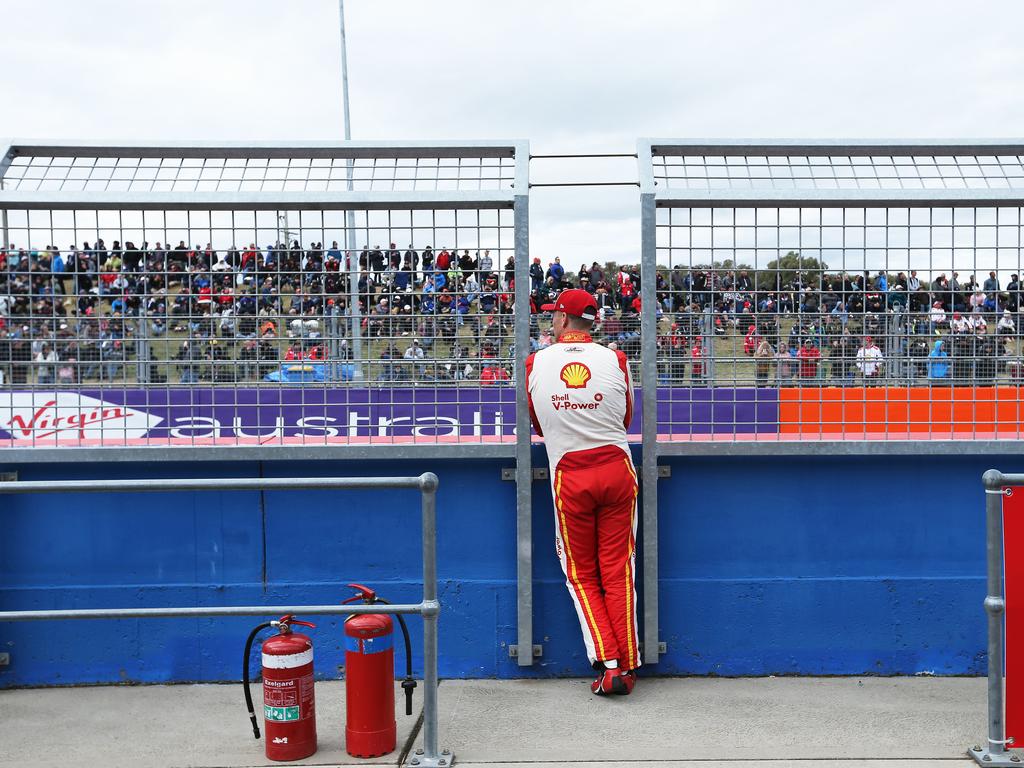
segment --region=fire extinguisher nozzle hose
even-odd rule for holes
[[[404,617],[400,614],[396,614],[403,636],[405,649],[406,669],[406,675],[402,685],[405,692],[406,700],[406,716],[412,715],[412,696],[417,684],[413,678],[412,669],[412,656],[410,635]],[[386,605],[391,604],[386,600],[376,596],[373,602]]]
[[[244,691],[245,702],[253,730],[254,738],[259,740],[260,736],[260,731],[257,716],[256,716],[250,690],[250,677],[249,673],[251,649],[256,636],[259,632],[272,626],[272,622],[266,622],[258,625],[250,632],[246,641],[244,650],[242,676]]]
[[[249,715],[251,722],[255,739],[260,739],[261,735],[256,714],[250,709]]]
[[[406,677],[403,681],[401,685],[405,693],[406,715],[408,716],[412,715],[412,702],[413,692],[417,685],[416,681],[410,677]]]

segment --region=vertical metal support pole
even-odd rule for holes
[[[709,387],[715,386],[715,344],[716,340],[715,327],[715,318],[712,305],[709,301],[703,313],[704,323],[702,344],[704,357],[701,361],[704,367],[704,377]]]
[[[359,265],[356,247],[354,210],[348,209],[346,213],[346,250],[350,259],[349,270],[349,314],[351,325],[353,372],[353,379],[358,381],[363,379],[363,357],[360,314],[358,296]],[[351,141],[350,105],[349,98],[344,0],[339,0],[340,36],[340,44],[342,73],[344,140]],[[350,157],[346,162],[347,191],[353,191],[353,161]]]
[[[342,75],[343,116],[344,124],[344,137],[347,142],[351,139],[351,128],[349,104],[348,72],[347,65],[347,48],[345,26],[345,17],[344,0],[339,0],[340,44]]]
[[[147,304],[149,293],[147,285],[147,291],[142,297],[137,321],[138,333],[136,347],[137,369],[137,379],[139,383],[149,383],[150,359],[149,333],[147,309]],[[213,365],[217,365],[216,360]]]
[[[0,249],[6,250],[10,246],[8,226],[8,212],[5,207],[0,213],[0,229],[2,229],[2,242],[0,242]],[[0,192],[4,189],[3,179],[0,176]]]
[[[436,612],[424,612],[424,720],[423,731],[424,757],[430,760],[438,760],[438,731],[437,690],[438,682],[437,661],[438,649],[437,644],[438,616]],[[423,561],[423,604],[436,603],[437,599],[436,542],[436,493],[439,478],[432,473],[425,473],[421,478],[422,533]]]
[[[337,306],[333,306],[324,309],[325,317],[327,328],[326,328],[328,340],[328,357],[333,362],[331,379],[336,380],[334,375],[337,371],[338,363],[338,356],[340,352],[339,341],[339,328],[337,310]]]
[[[361,313],[359,307],[359,293],[358,286],[360,273],[359,262],[359,255],[356,248],[354,211],[348,209],[346,213],[347,221],[347,251],[350,260],[349,275],[349,318],[351,326],[353,370],[353,379],[357,381],[364,379],[363,366],[363,350],[361,330]],[[348,190],[352,191],[352,159],[347,160]]]
[[[517,660],[519,667],[531,666],[533,662],[532,515],[532,479],[531,430],[528,407],[525,362],[530,350],[530,322],[529,233],[528,223],[529,203],[526,189],[517,189],[514,202],[515,292],[515,310],[516,422],[516,481],[517,543]],[[518,157],[516,162],[527,162]]]
[[[336,383],[342,381],[345,361],[341,359],[341,339],[343,332],[342,325],[339,321],[339,309],[336,304],[327,311],[326,317],[328,324],[328,355],[330,362],[328,366],[329,380]]]
[[[4,190],[4,177],[16,154],[8,143],[0,143],[0,147],[5,147],[4,155],[0,155],[0,191]],[[6,250],[10,244],[8,226],[8,212],[5,207],[0,213],[0,237],[2,237],[2,242],[0,242],[0,249]]]
[[[1003,619],[1005,605],[1003,591],[1003,539],[1001,473],[990,469],[983,477],[986,492],[987,568],[988,594],[984,602],[988,618],[988,750],[996,756],[1005,752],[1003,714]]]
[[[1018,756],[1007,753],[1004,720],[1004,615],[1005,611],[1004,582],[1003,488],[1008,480],[998,470],[988,470],[983,475],[986,503],[987,594],[984,604],[988,619],[988,671],[987,686],[988,742],[984,747],[977,745],[968,750],[967,754],[980,765],[1002,768],[1019,765]]]
[[[657,448],[657,371],[656,278],[657,263],[656,246],[656,218],[655,195],[651,193],[641,193],[641,341],[642,433],[642,538],[644,550],[643,575],[644,663],[657,664],[659,659],[658,491]]]

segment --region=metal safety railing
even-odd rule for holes
[[[984,473],[983,478],[986,500],[987,595],[984,601],[988,622],[988,674],[987,697],[988,729],[986,746],[974,745],[967,753],[982,766],[1015,766],[1021,763],[1020,756],[1009,753],[1008,748],[1014,745],[1015,740],[1006,727],[1008,697],[1004,687],[1005,668],[1009,661],[1006,655],[1006,592],[1004,580],[1006,560],[1004,550],[1006,525],[1008,518],[1004,513],[1004,500],[1013,498],[1013,487],[1024,486],[1024,474],[1005,474],[993,469]],[[1022,519],[1014,522],[1019,526],[1024,523]]]
[[[273,478],[97,480],[45,482],[0,482],[0,494],[25,494],[91,492],[150,492],[395,489],[417,489],[421,495],[423,567],[423,599],[417,604],[366,605],[195,606],[160,608],[87,609],[0,611],[0,621],[17,622],[51,620],[152,618],[276,615],[293,614],[318,615],[345,615],[375,613],[402,614],[420,614],[424,621],[423,644],[424,669],[423,754],[416,754],[417,765],[426,768],[450,766],[455,756],[448,750],[440,750],[438,744],[437,666],[439,602],[437,598],[436,537],[436,496],[439,480],[433,472],[411,477],[319,478]]]

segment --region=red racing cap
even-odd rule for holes
[[[580,289],[568,289],[561,292],[553,303],[541,305],[541,311],[559,311],[591,321],[595,320],[597,315],[597,304],[595,298],[587,291]]]

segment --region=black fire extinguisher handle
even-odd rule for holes
[[[274,625],[268,621],[257,626],[250,632],[245,645],[243,657],[243,668],[242,672],[245,701],[247,709],[251,722],[255,739],[260,739],[260,731],[257,717],[255,713],[250,690],[250,679],[249,670],[251,649],[256,636],[261,631]]]

